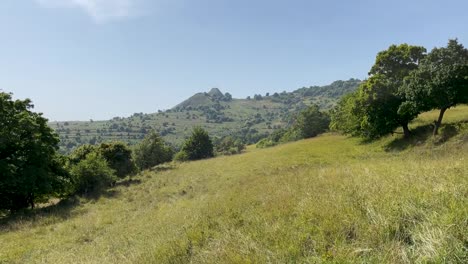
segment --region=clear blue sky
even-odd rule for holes
[[[430,49],[436,46],[444,46],[449,38],[456,38],[468,47],[468,0],[425,1],[331,0],[327,1],[301,0],[57,0],[3,0],[0,6],[0,89],[13,93],[15,98],[31,98],[39,111],[52,120],[72,120],[105,119],[117,116],[127,116],[137,112],[154,112],[158,109],[167,109],[195,93],[217,87],[239,99],[257,93],[288,91],[305,86],[327,84],[337,79],[365,78],[377,52],[386,48],[391,44],[405,43],[422,45]]]

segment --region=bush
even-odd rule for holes
[[[99,191],[106,187],[110,186],[117,179],[113,170],[109,167],[107,162],[103,156],[95,152],[87,154],[84,159],[80,161],[76,164],[71,166],[71,173],[73,185],[73,193],[80,194],[87,194],[87,193]]]
[[[184,162],[189,160],[188,154],[184,151],[179,151],[174,157],[174,159],[175,161]]]
[[[274,146],[278,144],[279,143],[274,141],[269,137],[265,138],[264,138],[259,141],[256,145],[257,148],[265,148]]]
[[[222,155],[229,155],[238,154],[242,152],[245,148],[245,144],[244,144],[239,140],[234,140],[232,137],[228,136],[229,137],[225,137],[218,142],[217,143],[215,149],[217,154]]]
[[[185,142],[181,150],[187,154],[189,160],[197,160],[202,159],[209,158],[214,156],[213,149],[213,144],[208,134],[205,130],[200,127],[194,127],[192,134]]]
[[[135,156],[135,162],[139,169],[142,170],[147,169],[160,164],[171,161],[173,157],[174,153],[173,149],[165,144],[165,143],[159,135],[153,131],[148,135],[144,139],[141,143],[136,146],[134,154]]]
[[[83,145],[74,150],[70,155],[69,158],[71,164],[75,165],[86,158],[90,153],[97,153],[101,155],[107,162],[110,168],[114,170],[117,177],[122,178],[130,174],[134,173],[136,169],[135,164],[132,158],[132,151],[125,143],[121,142],[113,142],[111,143],[103,143],[98,146],[90,145]]]
[[[122,178],[135,172],[136,169],[135,164],[132,158],[132,151],[125,143],[121,142],[115,142],[111,143],[102,143],[98,148],[99,153],[105,158],[109,166],[114,170],[117,177]]]
[[[330,122],[330,117],[326,114],[319,111],[319,107],[316,105],[312,105],[305,110],[300,113],[294,125],[293,129],[298,131],[298,136],[301,138],[307,138],[314,137],[324,132],[328,129]]]

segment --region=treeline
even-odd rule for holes
[[[331,112],[331,129],[341,131],[347,134],[373,139],[395,132],[400,126],[405,137],[410,137],[411,133],[408,124],[422,112],[436,109],[440,111],[439,117],[434,123],[433,135],[437,135],[446,110],[459,104],[468,104],[468,50],[456,40],[449,40],[447,47],[435,48],[428,53],[424,47],[405,44],[391,46],[387,49],[378,53],[375,63],[369,71],[369,78],[362,83],[357,90],[343,97]]]
[[[204,129],[195,127],[178,152],[168,144],[154,131],[150,132],[140,143],[132,147],[122,142],[110,142],[97,145],[83,145],[77,148],[69,155],[61,155],[58,151],[59,140],[57,135],[47,124],[47,120],[40,114],[32,111],[33,106],[30,100],[13,100],[10,94],[1,92],[0,98],[0,211],[5,210],[12,212],[29,207],[34,208],[35,204],[49,201],[52,197],[63,198],[75,195],[85,195],[98,192],[113,185],[120,179],[131,177],[140,171],[174,160],[181,161],[195,160],[208,158],[218,155],[228,155],[240,153],[245,147],[241,142],[230,137],[212,140]]]

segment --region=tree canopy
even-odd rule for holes
[[[195,127],[192,132],[191,136],[186,140],[181,150],[182,152],[186,153],[189,160],[197,160],[202,159],[209,158],[214,156],[213,150],[213,144],[206,130],[200,127]]]
[[[59,191],[68,181],[67,174],[63,168],[62,160],[57,154],[59,138],[47,124],[47,120],[39,113],[32,112],[33,106],[30,100],[13,100],[11,94],[0,92],[0,205],[0,209],[16,210],[30,206],[34,207],[35,202],[46,200],[48,197],[56,195]]]
[[[408,123],[417,116],[418,112],[414,109],[409,107],[399,108],[405,102],[405,98],[400,91],[405,79],[410,73],[418,68],[420,62],[425,56],[426,50],[424,47],[402,44],[400,45],[392,45],[386,50],[382,51],[377,54],[375,62],[369,72],[369,78],[362,83],[353,95],[342,98],[337,107],[332,112],[332,127],[336,128],[343,127],[347,133],[360,135],[369,138],[377,138],[392,132],[397,128],[401,126],[407,138],[410,134]]]
[[[434,126],[434,135],[437,134],[439,128],[446,110],[461,103],[468,103],[468,50],[456,40],[449,40],[447,47],[435,48],[422,60],[417,70],[413,71],[405,81],[405,85],[402,88],[402,92],[408,101],[406,105],[407,108],[415,108],[421,111],[426,111],[434,109],[440,109],[439,117]]]
[[[137,145],[134,152],[136,164],[140,170],[147,169],[162,163],[166,162],[171,161],[174,153],[171,147],[167,146],[163,140],[160,135],[153,131],[152,131]]]

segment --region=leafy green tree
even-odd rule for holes
[[[135,162],[139,169],[142,170],[147,169],[160,164],[171,161],[173,157],[174,153],[171,147],[167,146],[163,140],[160,135],[153,131],[152,131],[137,145],[134,152],[135,158]]]
[[[0,209],[8,209],[13,211],[31,206],[33,208],[36,202],[45,201],[50,197],[59,195],[62,189],[68,182],[67,174],[63,169],[63,164],[57,153],[59,140],[57,136],[47,124],[47,120],[39,113],[32,112],[33,105],[29,99],[23,100],[13,100],[11,94],[0,92]]]
[[[405,78],[413,71],[417,69],[420,62],[425,56],[426,49],[424,47],[402,44],[400,45],[392,45],[387,50],[379,52],[376,58],[376,61],[369,73],[370,76],[368,80],[361,84],[358,90],[358,97],[356,101],[357,105],[362,108],[363,118],[362,117],[361,128],[365,136],[371,138],[379,137],[392,132],[400,125],[403,129],[405,137],[409,137],[410,131],[407,124],[418,115],[417,109],[407,107],[399,109],[405,101],[405,97],[399,92],[402,86]]]
[[[449,40],[447,47],[435,48],[421,62],[418,69],[410,74],[401,90],[405,95],[408,101],[402,108],[416,108],[422,111],[426,111],[434,109],[440,109],[439,118],[434,123],[434,129],[433,134],[436,135],[442,123],[443,117],[446,110],[459,104],[468,103],[468,50],[456,40]]]
[[[85,145],[82,145],[73,150],[73,152],[69,155],[69,159],[70,163],[75,164],[76,164],[85,159],[88,154],[95,152],[97,152],[97,146],[88,144],[83,144]]]
[[[298,116],[294,125],[294,129],[298,131],[298,135],[302,138],[307,138],[314,137],[321,133],[325,132],[328,128],[330,123],[330,117],[326,114],[319,111],[319,107],[316,105],[311,105],[306,109],[301,112]]]
[[[181,150],[187,154],[189,160],[197,160],[202,159],[209,158],[214,156],[213,150],[213,144],[206,130],[200,127],[195,127],[192,132],[191,136],[186,140]]]
[[[362,132],[361,126],[363,115],[360,110],[362,109],[357,105],[358,93],[354,92],[344,96],[339,100],[337,104],[330,112],[330,116],[331,120],[330,125],[330,129],[334,131],[340,131],[346,134],[354,136],[360,136]]]
[[[103,156],[96,152],[92,152],[87,154],[83,160],[81,160],[76,164],[71,166],[70,172],[71,171],[73,186],[73,193],[81,194],[85,194],[93,192],[99,191],[111,185],[117,179],[114,171],[109,166],[106,160]]]
[[[132,150],[125,143],[121,142],[114,142],[112,143],[101,143],[98,148],[99,153],[105,158],[111,168],[114,170],[117,177],[122,178],[135,172],[136,167],[132,157]]]

